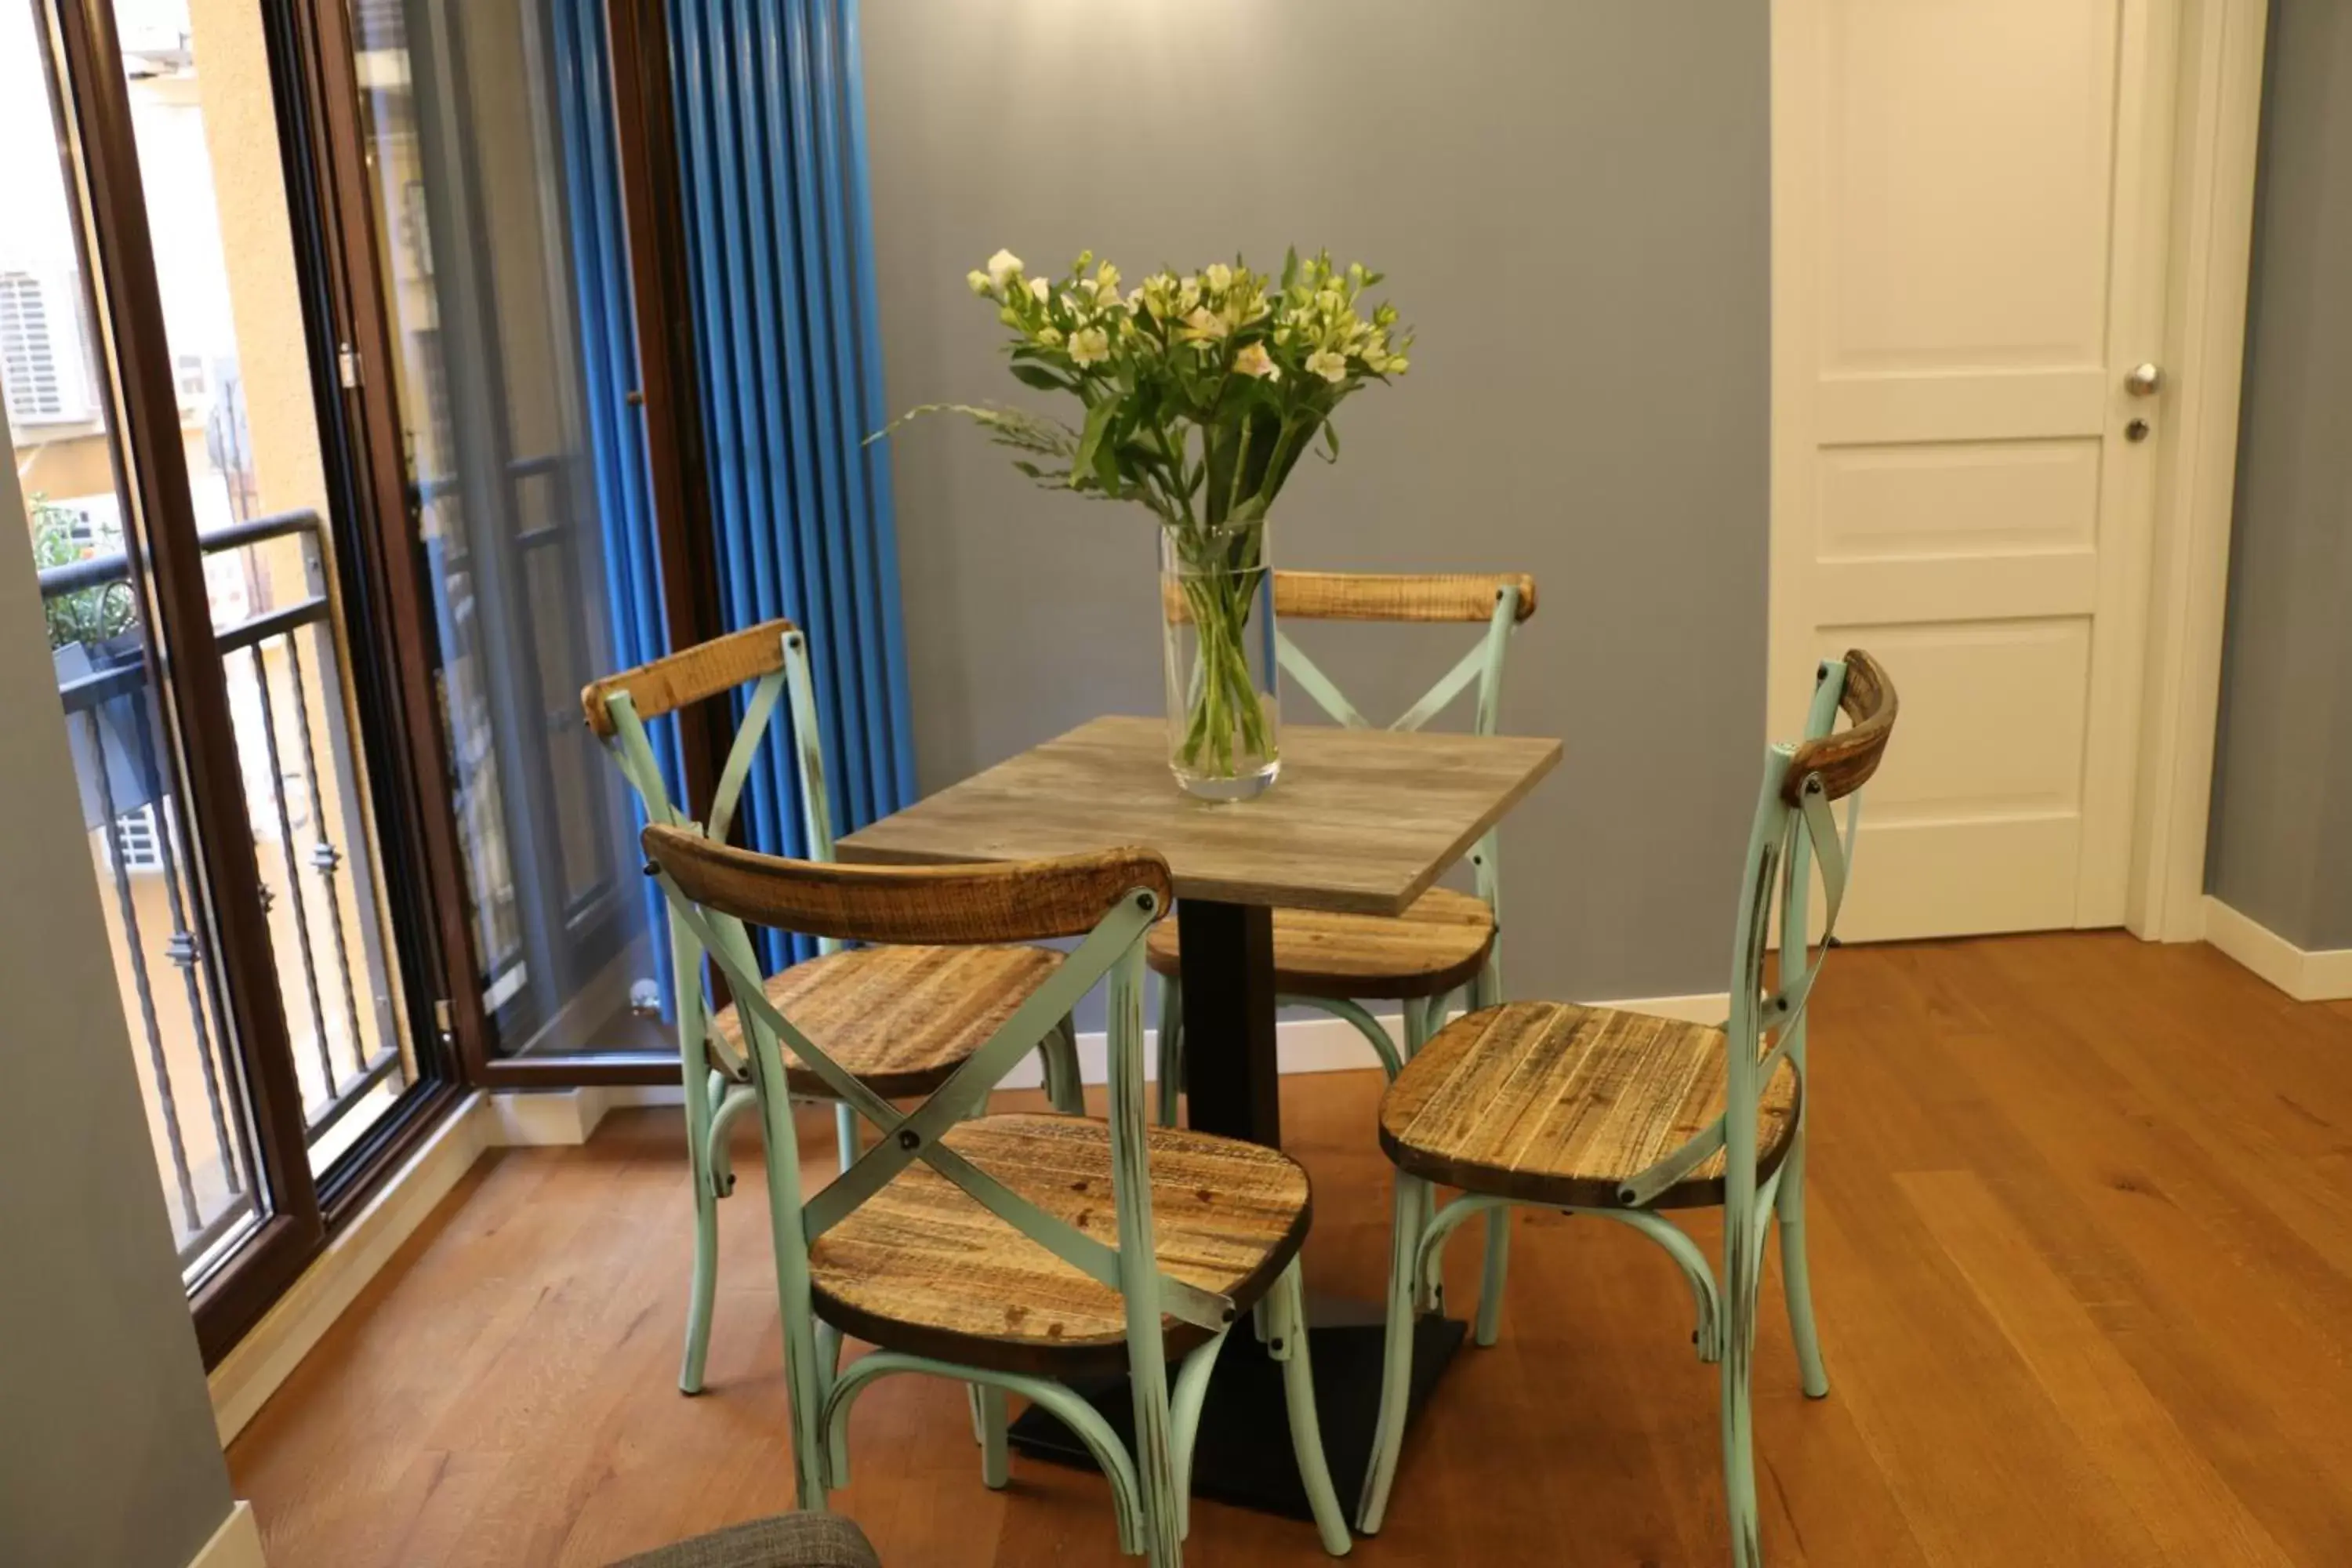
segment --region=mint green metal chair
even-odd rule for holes
[[[1379,1429],[1358,1516],[1366,1534],[1381,1528],[1394,1480],[1409,1395],[1416,1290],[1454,1228],[1470,1217],[1526,1205],[1622,1223],[1658,1243],[1682,1269],[1694,1293],[1699,1357],[1720,1364],[1722,1441],[1734,1564],[1753,1568],[1761,1562],[1751,1442],[1749,1375],[1764,1249],[1771,1221],[1779,1219],[1784,1286],[1804,1393],[1818,1399],[1829,1392],[1813,1317],[1805,1242],[1806,1005],[1834,940],[1865,783],[1877,767],[1897,716],[1896,692],[1874,660],[1857,650],[1822,666],[1804,742],[1768,747],[1737,917],[1728,1022],[1719,1028],[1572,1004],[1518,1002],[1477,1011],[1440,1030],[1395,1079],[1381,1106],[1380,1140],[1397,1168],[1385,1370]],[[1719,1205],[1726,1215],[1721,1275],[1664,1210]],[[1811,888],[1819,873],[1825,914],[1820,956],[1807,957]],[[1777,899],[1780,931],[1793,941],[1768,984],[1765,955]],[[1433,1183],[1461,1188],[1462,1194],[1428,1216],[1427,1196]],[[1849,802],[1842,840],[1832,805]],[[1853,722],[1832,733],[1841,708]]]
[[[849,1478],[848,1426],[856,1397],[883,1377],[921,1373],[980,1386],[989,1415],[984,1480],[1005,1486],[1004,1395],[1014,1393],[1053,1412],[1085,1443],[1110,1481],[1122,1549],[1161,1568],[1181,1563],[1191,1457],[1211,1369],[1234,1323],[1255,1315],[1283,1369],[1294,1449],[1326,1550],[1343,1555],[1351,1544],[1318,1431],[1297,1258],[1309,1223],[1307,1173],[1276,1149],[1147,1124],[1141,1024],[1144,935],[1171,906],[1171,874],[1158,855],[1134,848],[1028,864],[911,868],[845,867],[770,858],[724,845],[688,827],[656,825],[642,838],[679,929],[709,955],[740,1001],[762,1128],[799,1508],[821,1510]],[[907,1113],[869,1090],[763,992],[745,921],[839,941],[956,946],[1082,938],[1076,949],[931,1096]],[[990,1090],[1089,989],[1108,978],[1109,1118],[985,1112]],[[838,1178],[811,1196],[802,1193],[785,1049],[880,1135]],[[1132,1388],[1136,1441],[1131,1450],[1068,1382],[1124,1372]],[[843,1369],[837,1363],[845,1333],[878,1347]],[[699,992],[680,997],[691,1028]]]
[[[817,958],[766,978],[760,987],[773,1005],[793,1005],[838,1062],[870,1091],[893,1099],[926,1095],[948,1080],[1063,958],[1052,949],[1030,946],[861,952],[827,940]],[[592,683],[582,693],[586,722],[611,753],[653,823],[687,826],[687,817],[668,798],[645,726],[672,712],[751,687],[712,802],[709,834],[723,843],[779,700],[789,696],[806,840],[813,859],[829,863],[835,853],[822,742],[804,633],[781,618],[709,641]],[[734,1190],[728,1133],[755,1098],[738,1007],[688,1009],[680,1004],[678,1037],[697,1219],[692,1285],[679,1387],[691,1395],[703,1388],[717,1268],[716,1203]],[[1052,1024],[1037,1041],[1052,1104],[1071,1111],[1083,1106],[1074,1024],[1066,1017]],[[840,1163],[845,1170],[856,1158],[856,1116],[825,1079],[796,1062],[791,1069],[792,1092],[835,1102]],[[700,952],[673,922],[671,942],[678,990],[700,997]]]
[[[1321,1010],[1350,1023],[1367,1040],[1391,1079],[1444,1019],[1454,995],[1465,993],[1472,1009],[1500,1001],[1498,828],[1485,835],[1471,852],[1475,894],[1433,888],[1402,916],[1391,918],[1277,910],[1274,916],[1275,981],[1280,1005]],[[1484,624],[1486,635],[1389,729],[1417,731],[1475,684],[1475,733],[1496,733],[1508,637],[1537,608],[1536,581],[1527,574],[1388,575],[1277,571],[1274,578],[1277,622],[1344,620],[1366,622]],[[1162,982],[1159,1051],[1159,1109],[1161,1124],[1174,1126],[1182,1070],[1181,957],[1175,924],[1170,921],[1151,933],[1148,962]],[[1277,627],[1276,657],[1285,673],[1336,721],[1351,729],[1373,726],[1324,671]],[[1485,1278],[1475,1330],[1479,1344],[1494,1343],[1507,1265],[1507,1215],[1496,1214],[1487,1230]],[[1365,1000],[1397,1001],[1403,1022],[1403,1058]],[[1433,1273],[1423,1284],[1423,1308],[1442,1310],[1442,1281]]]

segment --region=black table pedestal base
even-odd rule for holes
[[[1192,1489],[1193,1496],[1305,1521],[1312,1518],[1292,1451],[1280,1364],[1271,1361],[1245,1321],[1234,1328],[1213,1369],[1194,1452]],[[1370,1460],[1381,1394],[1384,1333],[1376,1305],[1310,1300],[1309,1343],[1318,1409],[1327,1460],[1341,1507],[1352,1521]],[[1416,1324],[1409,1426],[1467,1334],[1461,1321],[1428,1315]],[[1057,1418],[1034,1406],[1011,1426],[1011,1444],[1024,1454],[1077,1468],[1096,1469],[1092,1456]],[[1127,1381],[1119,1377],[1080,1384],[1077,1389],[1131,1446],[1133,1434],[1132,1403]]]

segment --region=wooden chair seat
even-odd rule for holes
[[[1400,1169],[1449,1185],[1539,1203],[1618,1208],[1620,1185],[1684,1143],[1724,1111],[1727,1098],[1724,1029],[1634,1013],[1557,1003],[1529,1002],[1488,1008],[1460,1019],[1437,1033],[1407,1065],[1385,1095],[1380,1114],[1380,1142]],[[1779,1167],[1798,1126],[1798,1076],[1785,1060],[1759,1097],[1759,1180]],[[1724,1202],[1725,1152],[1719,1151],[1648,1207],[1702,1206]]]
[[[1273,922],[1276,990],[1286,994],[1334,998],[1421,998],[1449,994],[1476,976],[1493,945],[1496,929],[1489,908],[1474,895],[1433,888],[1397,918],[1276,909]],[[1181,973],[1178,923],[1170,920],[1154,928],[1148,938],[1147,959],[1156,973],[1172,976]]]
[[[846,1070],[885,1098],[916,1098],[934,1092],[1060,966],[1064,953],[1036,946],[885,947],[845,949],[786,968],[764,981],[768,1001]],[[786,1047],[786,1076],[793,1093],[832,1098],[832,1091],[817,1075],[792,1058]],[[745,1047],[737,1009],[731,1005],[713,1015],[710,1027],[740,1055]]]
[[[854,1336],[887,1348],[990,1368],[1061,1377],[1127,1367],[1123,1299],[1017,1230],[919,1160],[816,1241],[810,1253],[814,1302],[819,1316]],[[1186,1131],[1150,1128],[1156,1249],[1160,1270],[1196,1287],[1230,1297],[1244,1314],[1272,1288],[1309,1228],[1310,1190],[1305,1170],[1276,1149]],[[960,1123],[944,1136],[944,1144],[1049,1213],[1108,1245],[1118,1245],[1108,1125],[1094,1119],[1043,1114],[1005,1114]],[[1208,1341],[1209,1331],[1163,1317],[1170,1360]]]

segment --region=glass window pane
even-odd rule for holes
[[[291,1040],[312,1170],[323,1173],[417,1076],[389,958],[362,764],[352,733],[325,515],[325,489],[271,87],[260,8],[234,0],[114,0],[198,529],[206,537],[205,573],[270,926],[277,989]]]
[[[177,752],[173,700],[136,584],[146,527],[126,511],[109,416],[113,390],[76,247],[76,213],[58,142],[47,45],[32,0],[0,0],[0,357],[17,468],[26,492],[87,819],[163,1174],[193,1286],[268,1211],[242,1064],[255,1044],[232,1038],[230,994],[284,1009],[313,1173],[324,1173],[419,1078],[386,932],[366,784],[354,737],[289,210],[276,152],[276,110],[259,9],[217,0],[121,0],[114,6],[194,520],[204,544],[204,574],[269,924],[273,973],[229,975],[221,967]],[[215,180],[215,152],[237,178]]]
[[[424,1],[355,8],[358,63],[412,484],[436,605],[452,782],[472,901],[470,928],[499,1053],[509,1056],[668,1050],[658,1019],[659,932],[646,903],[629,795],[579,718],[579,688],[618,666],[607,553],[617,532],[609,495],[633,476],[599,475],[586,427],[589,404],[614,389],[588,384],[588,357],[610,347],[583,339],[582,271],[605,264],[619,218],[610,166],[590,166],[566,134],[593,114],[580,94],[603,92],[602,4]]]
[[[0,2],[0,363],[16,469],[25,492],[47,628],[79,784],[80,830],[88,838],[157,1163],[187,1280],[199,1281],[270,1213],[195,862],[165,687],[128,553],[138,547],[119,500],[107,379],[100,368],[51,110],[46,55],[28,5]]]

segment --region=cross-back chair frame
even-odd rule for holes
[[[1334,721],[1348,728],[1417,731],[1475,690],[1473,733],[1492,736],[1497,730],[1509,637],[1537,610],[1537,584],[1529,574],[1385,574],[1278,571],[1275,573],[1276,658],[1281,669]],[[1484,624],[1483,637],[1415,701],[1385,726],[1377,726],[1281,627],[1285,621],[1350,621],[1389,624]],[[1433,996],[1400,998],[1404,1037],[1402,1055],[1377,1017],[1359,999],[1282,994],[1276,1004],[1317,1010],[1347,1021],[1366,1039],[1391,1080],[1443,1021],[1456,991]],[[1469,854],[1475,892],[1496,922],[1496,935],[1480,972],[1464,989],[1471,1010],[1501,1000],[1499,826],[1482,835]],[[1169,976],[1162,981],[1160,1039],[1160,1111],[1163,1124],[1173,1125],[1181,1075],[1182,1026],[1181,982]],[[1493,1344],[1499,1324],[1485,1302],[1500,1302],[1507,1271],[1508,1216],[1497,1214],[1487,1228],[1477,1334],[1481,1343]],[[1422,1288],[1421,1304],[1433,1310],[1440,1305],[1441,1277],[1434,1263]]]
[[[1276,572],[1276,658],[1280,667],[1337,724],[1358,729],[1376,728],[1323,669],[1280,629],[1281,619],[1481,623],[1486,627],[1480,640],[1401,715],[1383,727],[1395,731],[1416,732],[1475,688],[1474,734],[1496,733],[1509,637],[1537,609],[1535,580],[1528,574],[1429,574],[1393,576],[1340,574]],[[1470,854],[1476,894],[1500,923],[1499,826],[1482,836]],[[1382,1031],[1358,1005],[1318,998],[1285,998],[1346,1016],[1372,1040],[1391,1079],[1400,1066]],[[1408,1053],[1442,1016],[1449,995],[1406,1005]],[[1499,933],[1496,952],[1469,988],[1474,1006],[1499,998]]]
[[[798,1507],[819,1510],[848,1479],[847,1417],[857,1394],[881,1378],[915,1373],[958,1379],[985,1391],[994,1417],[984,1469],[990,1486],[1003,1486],[1003,1398],[1015,1393],[1052,1411],[1087,1445],[1111,1483],[1122,1549],[1160,1567],[1180,1563],[1190,1461],[1211,1369],[1238,1314],[1234,1301],[1161,1272],[1154,1244],[1142,1050],[1144,936],[1172,903],[1166,863],[1147,850],[1120,850],[1021,867],[866,868],[784,860],[730,847],[681,826],[656,825],[643,835],[652,870],[674,913],[737,994],[765,1138],[772,1232],[785,1333]],[[1131,1453],[1084,1397],[1049,1379],[882,1348],[839,1370],[840,1331],[815,1317],[809,1252],[818,1240],[919,1161],[1055,1257],[1122,1296],[1137,1441]],[[871,1092],[771,1003],[761,987],[746,921],[835,940],[949,943],[1081,939],[1065,962],[935,1092],[908,1112]],[[1103,981],[1108,984],[1109,1130],[1117,1244],[1105,1244],[1043,1209],[945,1145],[948,1130],[977,1112],[1045,1029]],[[1297,1264],[1293,1258],[1267,1302],[1270,1337],[1282,1343],[1296,1452],[1328,1550],[1343,1555],[1349,1542],[1316,1429]],[[782,1055],[785,1047],[880,1135],[839,1176],[811,1197],[803,1195]],[[1209,1333],[1168,1381],[1162,1313]]]
[[[1752,1452],[1749,1377],[1764,1247],[1774,1219],[1780,1225],[1784,1290],[1805,1394],[1819,1399],[1829,1392],[1813,1312],[1805,1245],[1803,1194],[1808,1118],[1807,1004],[1835,942],[1863,808],[1860,790],[1875,771],[1895,719],[1895,695],[1874,660],[1858,651],[1821,665],[1801,742],[1769,744],[1742,877],[1726,1026],[1726,1110],[1689,1139],[1620,1185],[1616,1208],[1538,1203],[1500,1194],[1467,1193],[1428,1214],[1428,1181],[1397,1172],[1389,1344],[1380,1426],[1358,1518],[1367,1533],[1379,1530],[1393,1480],[1409,1384],[1413,1291],[1453,1230],[1472,1216],[1528,1205],[1623,1223],[1659,1244],[1682,1270],[1693,1291],[1698,1358],[1721,1365],[1722,1431],[1735,1563],[1743,1568],[1761,1563]],[[1697,1243],[1651,1204],[1719,1152],[1725,1156],[1725,1228],[1720,1280]],[[1758,1174],[1759,1097],[1784,1063],[1796,1074],[1795,1122],[1787,1153],[1769,1173]],[[1817,876],[1822,887],[1824,922],[1818,945],[1808,942],[1812,884]],[[1782,954],[1773,984],[1764,976],[1776,906]],[[1854,721],[1845,731],[1832,729],[1842,710]],[[1847,816],[1842,835],[1832,807],[1842,801]]]
[[[649,824],[695,829],[725,843],[780,704],[788,706],[808,858],[830,864],[836,855],[827,773],[806,634],[791,620],[779,618],[720,637],[588,684],[581,695],[585,720],[635,795]],[[716,1283],[717,1201],[731,1194],[736,1182],[729,1152],[731,1126],[754,1102],[751,1062],[729,1047],[700,1002],[705,948],[673,912],[668,931],[673,976],[680,998],[677,1026],[687,1126],[697,1209],[696,1248],[680,1388],[692,1394],[703,1386]],[[733,692],[751,688],[713,795],[709,822],[698,828],[669,795],[646,725],[679,710]],[[1057,1109],[1073,1110],[1081,1102],[1074,1023],[1066,1016],[1049,1025],[1036,1047],[1044,1059],[1049,1097]],[[835,1100],[838,1160],[845,1171],[857,1156],[858,1119],[846,1100]],[[842,950],[839,939],[820,938],[820,955]],[[683,999],[691,991],[698,1005],[688,1010]]]
[[[1498,722],[1505,660],[1510,633],[1536,610],[1536,584],[1529,574],[1381,574],[1278,571],[1273,573],[1276,624],[1275,652],[1277,664],[1333,721],[1352,729],[1377,728],[1324,670],[1279,627],[1284,620],[1481,624],[1486,627],[1483,638],[1386,729],[1416,732],[1475,687],[1474,733],[1492,735]],[[1162,985],[1160,1040],[1160,1114],[1163,1124],[1173,1125],[1181,1076],[1182,1030],[1181,983],[1170,976]],[[1392,1080],[1403,1060],[1387,1031],[1362,1004],[1352,999],[1284,995],[1279,1005],[1309,1007],[1342,1018],[1362,1034]],[[1500,923],[1498,829],[1489,829],[1470,851],[1476,894]],[[1403,1001],[1407,1058],[1443,1016],[1451,995]],[[1475,1006],[1499,998],[1499,934],[1496,951],[1468,989]]]

